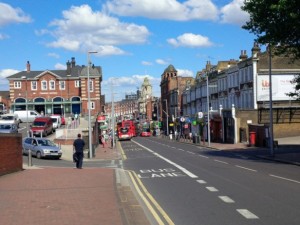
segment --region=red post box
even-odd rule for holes
[[[250,146],[255,146],[256,142],[256,132],[249,132],[249,142]]]

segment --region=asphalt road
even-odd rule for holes
[[[165,224],[198,224],[211,225],[254,224],[267,225],[300,224],[300,175],[299,167],[291,165],[278,163],[244,156],[240,153],[229,153],[225,151],[217,151],[177,142],[171,142],[165,139],[160,139],[155,137],[145,138],[139,137],[127,142],[121,142],[123,150],[127,158],[123,163],[124,169],[133,170],[147,191],[144,191],[152,205],[161,217]]]

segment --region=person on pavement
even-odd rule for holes
[[[76,140],[74,140],[73,145],[73,151],[76,155],[77,156],[76,167],[78,169],[82,169],[83,157],[83,149],[85,145],[85,143],[83,139],[81,139],[81,134],[78,134]]]

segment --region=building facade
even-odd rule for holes
[[[241,131],[248,130],[249,125],[253,125],[262,126],[264,130],[259,136],[269,137],[270,111],[270,98],[269,94],[270,88],[270,76],[272,83],[272,109],[274,112],[273,123],[274,121],[274,137],[280,137],[298,135],[300,134],[299,124],[300,120],[299,102],[286,94],[294,89],[291,83],[294,77],[300,73],[300,60],[292,61],[288,56],[277,56],[273,54],[271,58],[268,51],[262,52],[256,42],[252,49],[251,56],[248,57],[245,50],[242,50],[239,60],[232,60],[220,62],[216,65],[212,65],[208,61],[205,69],[197,73],[196,81],[194,87],[184,92],[183,97],[184,112],[193,120],[197,120],[197,112],[204,113],[206,121],[209,113],[210,123],[210,135],[213,141],[219,141],[227,143],[236,143],[240,141],[247,141],[248,134],[242,134]],[[194,126],[194,133],[200,129],[196,126]],[[289,127],[289,131],[284,127]],[[207,129],[204,133],[207,135]]]
[[[101,93],[102,71],[101,67],[92,65],[86,66],[77,66],[73,56],[70,63],[70,61],[66,62],[67,68],[66,70],[48,70],[32,71],[29,61],[26,63],[27,70],[15,74],[8,77],[10,93],[10,111],[21,110],[35,110],[41,113],[48,114],[75,114],[88,115],[88,88],[90,91],[91,115],[97,115],[101,110]],[[90,85],[88,85],[88,76],[90,81]]]

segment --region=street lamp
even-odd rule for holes
[[[24,80],[25,80],[26,84],[25,82],[26,90],[25,94],[26,102],[26,133],[27,137],[29,137],[29,133],[28,118],[28,112],[29,114],[28,107],[28,96],[27,81],[27,77],[25,76],[20,77]]]
[[[269,111],[270,123],[269,138],[270,152],[271,156],[274,156],[273,136],[273,121],[272,100],[272,61],[271,63],[272,57],[271,44],[268,45],[269,55],[269,108],[270,106]]]
[[[206,75],[207,92],[207,124],[208,140],[208,147],[210,147],[210,122],[209,107],[209,86],[208,77],[208,73],[206,73],[207,77]]]
[[[166,135],[170,134],[169,133],[169,129],[168,125],[169,127],[168,115],[169,117],[168,112],[168,106],[167,99],[164,99],[164,100],[166,103],[166,113],[165,111],[167,122],[166,121],[167,125],[167,131]]]
[[[89,158],[92,158],[92,135],[91,128],[92,130],[91,123],[91,109],[90,92],[90,76],[89,72],[90,66],[90,54],[97,53],[96,51],[88,51],[87,56],[87,71],[88,83],[87,87],[88,97],[88,122],[89,140]]]

